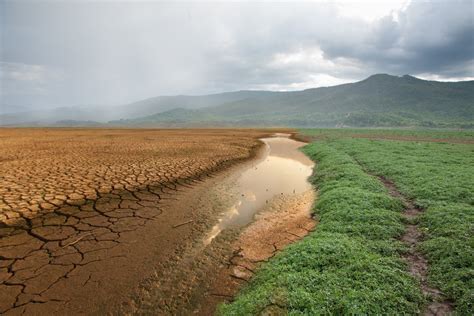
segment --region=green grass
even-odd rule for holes
[[[474,130],[425,129],[379,129],[371,128],[373,129],[361,128],[357,129],[353,128],[341,128],[337,129],[333,128],[334,129],[300,129],[301,133],[305,135],[321,139],[328,138],[355,137],[378,137],[382,138],[387,137],[408,137],[416,139],[439,140],[449,140],[470,141],[474,142]]]
[[[420,227],[426,236],[420,246],[429,261],[429,282],[443,291],[451,299],[455,301],[457,314],[473,314],[474,308],[474,146],[462,144],[385,141],[359,139],[338,139],[330,141],[331,146],[345,152],[356,159],[373,173],[384,176],[394,182],[399,190],[425,210],[419,221]]]
[[[319,223],[315,231],[301,241],[291,245],[262,267],[233,303],[222,305],[218,313],[225,315],[253,315],[268,309],[293,315],[372,314],[396,315],[405,314],[419,314],[425,302],[417,282],[407,272],[406,267],[399,255],[407,250],[397,239],[404,231],[401,215],[402,206],[399,200],[391,198],[380,181],[365,172],[386,177],[394,182],[400,192],[425,210],[415,221],[425,236],[419,247],[429,261],[429,283],[443,291],[455,304],[455,312],[459,315],[473,315],[474,308],[474,144],[453,144],[458,141],[470,143],[474,141],[473,131],[419,130],[318,129],[301,131],[319,141],[304,147],[304,152],[317,162],[311,181],[319,192],[319,197],[313,212]],[[363,136],[376,138],[409,137],[419,141],[373,140],[353,137]],[[441,140],[445,143],[422,142],[418,140]]]
[[[292,315],[349,314],[382,314],[391,315],[419,313],[424,300],[417,281],[408,274],[406,267],[399,254],[403,247],[397,240],[404,230],[400,213],[403,208],[399,201],[390,197],[383,185],[375,178],[366,174],[350,156],[326,144],[319,143],[309,145],[304,148],[305,153],[318,163],[311,181],[319,191],[319,198],[314,210],[315,214],[320,219],[317,229],[301,241],[288,247],[262,267],[248,285],[241,292],[233,303],[220,306],[218,313],[225,315],[247,315],[258,314],[267,309],[276,308]]]

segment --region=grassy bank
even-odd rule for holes
[[[318,163],[311,181],[319,191],[319,198],[314,210],[319,223],[315,231],[301,241],[288,247],[260,269],[248,286],[244,288],[233,303],[221,306],[218,313],[225,315],[239,315],[258,314],[265,310],[277,312],[282,311],[294,315],[311,314],[418,314],[424,301],[418,283],[407,273],[405,265],[399,256],[402,246],[397,240],[404,230],[400,212],[403,208],[400,202],[389,195],[383,185],[375,178],[365,173],[357,163],[347,154],[329,144],[317,143],[306,146],[303,151]]]
[[[401,192],[425,210],[419,221],[419,225],[425,236],[420,248],[429,262],[429,282],[440,289],[455,302],[456,312],[462,315],[472,314],[474,310],[474,146],[461,144],[384,141],[343,139],[331,142],[331,146],[352,156],[372,172],[392,180]]]

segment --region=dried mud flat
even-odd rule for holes
[[[219,172],[236,163],[251,158],[261,144],[257,139],[269,133],[255,130],[130,130],[58,129],[0,129],[0,314],[99,314],[137,310],[137,302],[145,300],[140,295],[143,284],[174,266],[209,226],[216,215],[211,208],[205,214],[196,205],[195,201],[206,194],[214,182],[218,182]],[[219,247],[220,242],[209,249]],[[218,254],[225,256],[223,250]]]

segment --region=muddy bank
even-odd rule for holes
[[[265,145],[261,150],[257,159],[230,169],[182,196],[182,200],[188,202],[182,207],[191,207],[194,214],[201,214],[184,226],[192,227],[196,235],[202,236],[185,246],[164,264],[157,266],[151,277],[143,281],[140,288],[130,300],[127,306],[122,306],[119,313],[146,314],[190,314],[207,315],[212,314],[219,303],[231,299],[241,286],[251,278],[254,270],[288,244],[305,236],[316,225],[310,215],[310,209],[315,197],[313,190],[306,179],[311,173],[313,163],[297,149],[304,144],[281,136],[277,138],[262,139]]]

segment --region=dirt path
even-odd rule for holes
[[[409,250],[404,256],[404,258],[408,264],[410,273],[420,281],[423,294],[429,299],[428,304],[423,312],[423,315],[449,315],[453,310],[452,302],[446,299],[441,291],[428,285],[427,277],[428,263],[426,259],[418,249],[418,246],[422,240],[423,236],[416,223],[419,216],[424,210],[416,207],[413,202],[404,197],[397,189],[394,183],[387,179],[379,176],[379,178],[388,190],[391,196],[396,198],[402,201],[405,208],[403,214],[406,224],[406,228],[405,232],[400,239],[403,243],[407,245]]]

